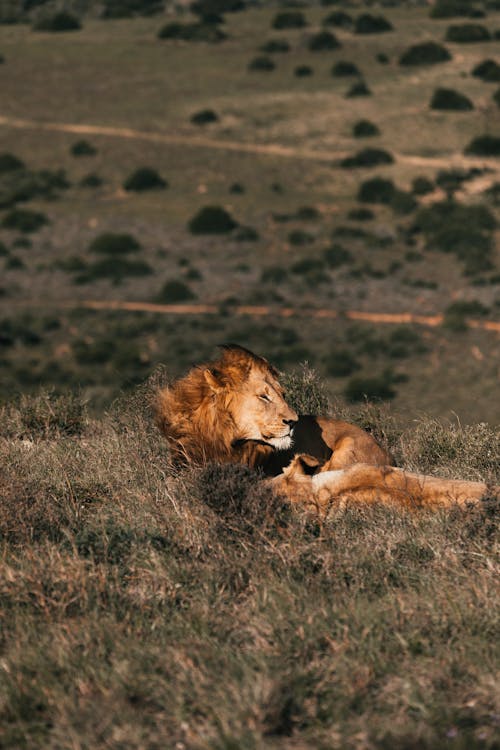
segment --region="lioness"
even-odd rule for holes
[[[488,490],[484,483],[446,480],[412,474],[390,466],[391,458],[368,433],[354,425],[324,417],[297,414],[285,401],[277,370],[265,359],[238,345],[232,344],[222,346],[222,356],[213,362],[195,367],[171,386],[159,391],[156,403],[156,422],[168,441],[175,462],[202,462],[209,461],[240,463],[261,468],[277,489],[294,501],[311,505],[324,512],[332,502],[348,500],[365,504],[376,501],[396,503],[405,507],[436,507],[479,500]]]

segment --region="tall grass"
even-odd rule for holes
[[[148,413],[149,386],[134,397],[117,402],[100,422],[85,416],[76,432],[64,429],[69,404],[45,394],[38,404],[28,400],[2,411],[0,441],[0,747],[5,748],[396,748],[498,748],[498,601],[497,594],[498,526],[493,504],[462,513],[415,515],[378,508],[335,514],[323,524],[271,497],[254,474],[240,467],[209,467],[177,473]],[[498,469],[498,436],[487,426],[448,429],[423,419],[412,432],[399,433],[382,413],[365,412],[359,418],[385,432],[405,466],[491,479]],[[51,405],[52,423],[18,430],[42,403]]]

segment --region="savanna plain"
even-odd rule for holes
[[[153,1],[68,2],[61,21],[60,4],[7,1],[0,5],[0,726],[0,748],[128,749],[391,748],[499,748],[498,510],[492,497],[465,511],[414,514],[383,508],[351,508],[322,519],[292,509],[243,467],[210,465],[177,472],[151,418],[155,390],[214,353],[216,344],[233,340],[265,356],[282,371],[288,402],[303,413],[329,413],[365,426],[393,453],[397,465],[430,474],[499,483],[500,264],[498,223],[500,200],[500,10],[497,3],[438,1],[434,6],[315,3],[292,6],[202,0],[192,12]],[[373,313],[396,315],[385,323]]]

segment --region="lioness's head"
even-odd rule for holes
[[[241,459],[241,448],[252,443],[282,450],[292,446],[293,427],[299,416],[285,402],[277,371],[264,359],[237,345],[224,345],[220,358],[206,365],[193,368],[187,375],[159,393],[157,404],[157,421],[175,455],[192,460],[210,460],[229,461]]]
[[[212,366],[204,369],[203,375],[209,388],[231,416],[236,429],[232,444],[247,441],[255,441],[269,445],[276,449],[281,450],[291,447],[293,428],[298,419],[297,414],[285,403],[283,390],[278,380],[278,372],[264,359],[237,345],[224,345],[222,358]]]

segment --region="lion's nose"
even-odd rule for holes
[[[287,425],[291,428],[296,424],[298,420],[296,419],[283,419],[283,423]]]

